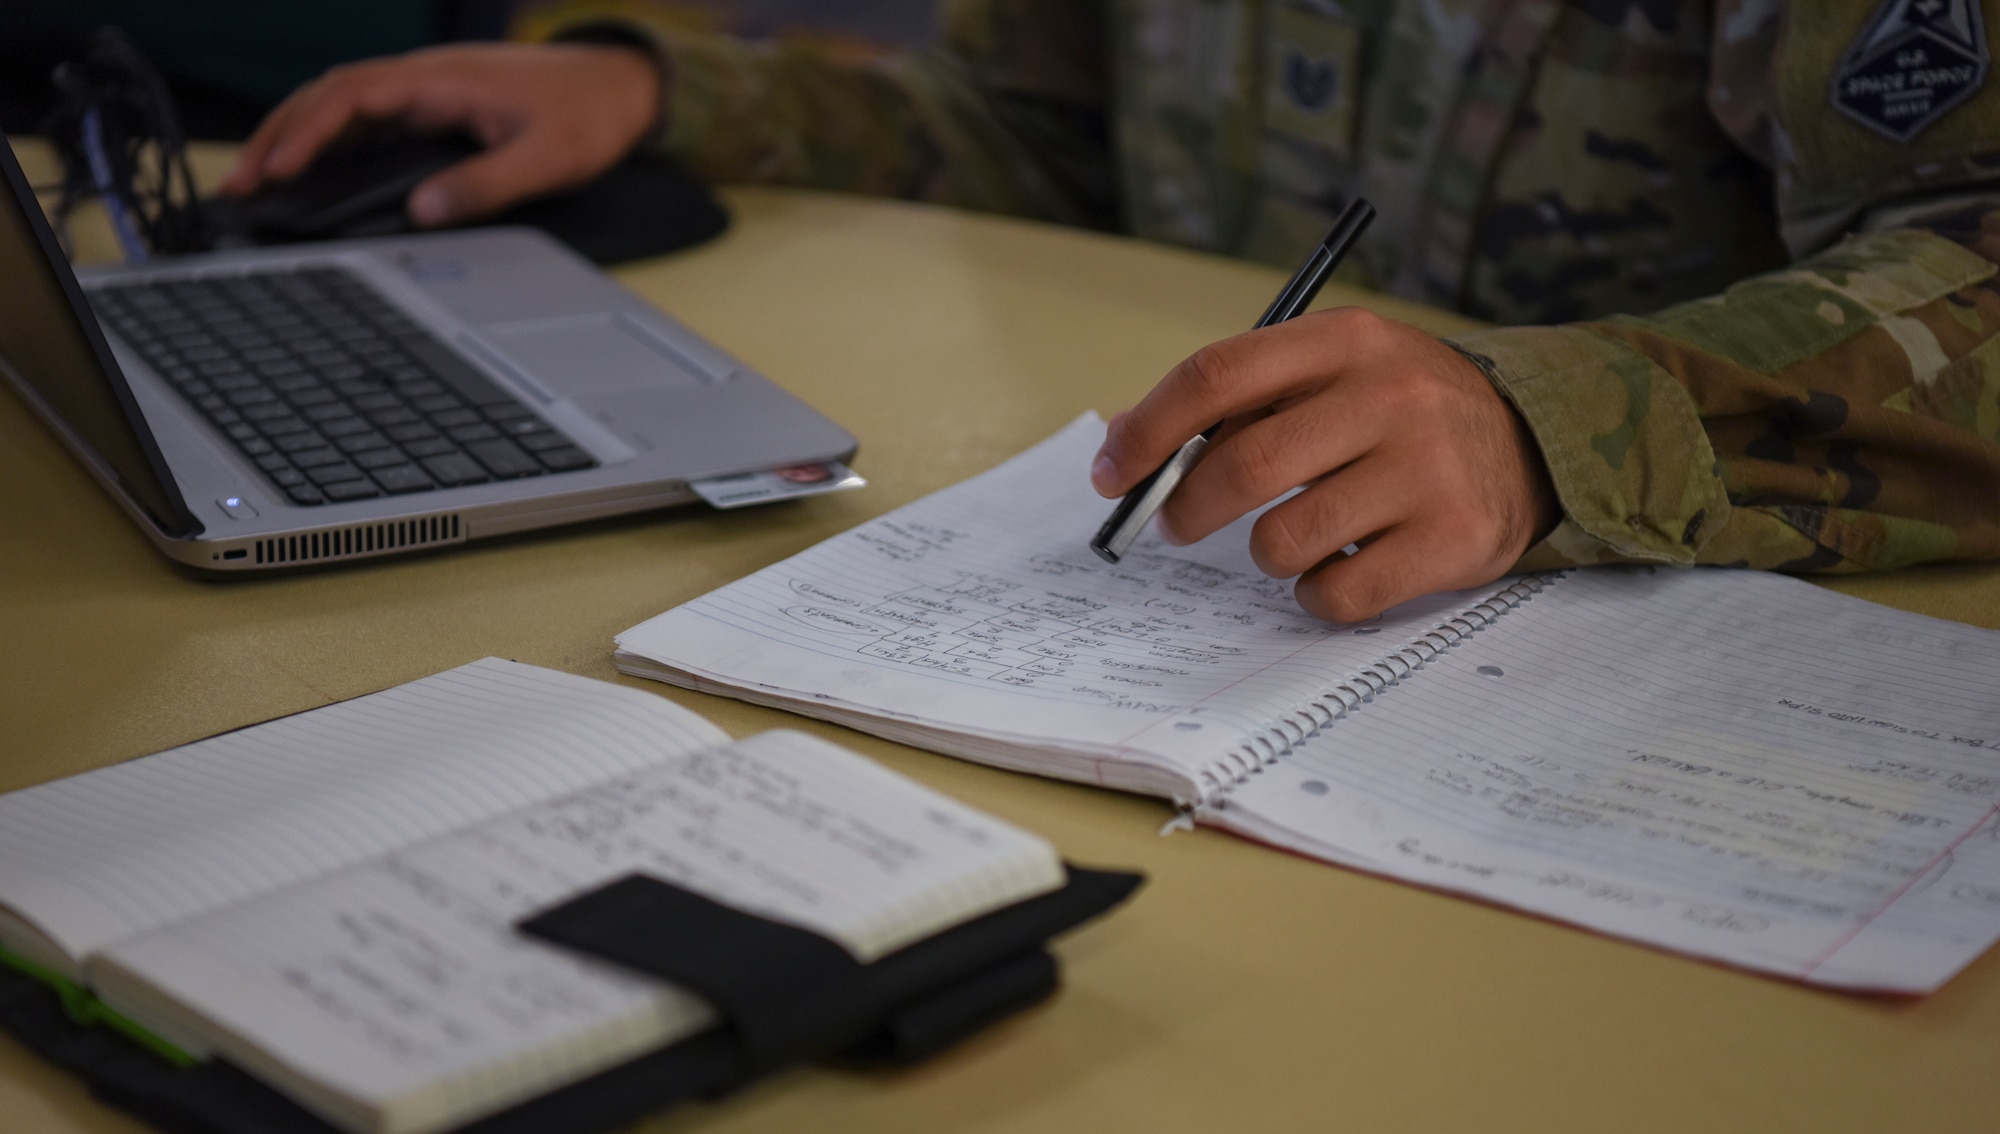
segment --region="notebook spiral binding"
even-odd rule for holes
[[[1501,616],[1526,602],[1568,572],[1560,571],[1524,578],[1458,614],[1288,714],[1281,717],[1200,773],[1201,793],[1194,807],[1213,805],[1221,795],[1290,753],[1296,746],[1401,681],[1439,655],[1491,625]]]

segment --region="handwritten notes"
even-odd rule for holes
[[[1935,988],[2000,936],[2000,635],[1890,611],[1784,579],[1744,573],[1635,571],[1574,573],[1508,616],[1504,629],[1440,658],[1413,680],[1302,745],[1203,818],[1286,846],[1759,970],[1841,986],[1916,992]]]
[[[1084,471],[1102,436],[1102,423],[1089,414],[1044,443],[980,477],[933,495],[620,634],[620,666],[647,677],[754,688],[786,707],[887,733],[918,704],[923,718],[961,736],[1026,737],[1073,758],[1031,769],[1194,799],[1203,769],[1379,656],[1484,596],[1448,594],[1409,604],[1365,625],[1336,628],[1300,611],[1286,582],[1264,576],[1247,557],[1247,520],[1193,547],[1175,548],[1149,534],[1115,567],[1095,559],[1085,542],[1111,506],[1089,489]],[[951,738],[932,733],[929,743],[951,745]]]
[[[743,908],[825,932],[868,960],[973,916],[1062,884],[1062,866],[1048,844],[882,770],[866,760],[798,733],[769,733],[724,749],[682,754],[584,790],[108,949],[91,973],[108,995],[140,986],[201,1010],[231,1038],[218,1046],[228,1055],[282,1082],[310,1073],[323,1114],[350,1127],[415,1133],[457,1124],[699,1030],[713,1021],[706,1005],[671,988],[624,974],[512,933],[515,919],[625,874],[640,870]]]
[[[200,741],[170,751],[0,797],[0,900],[44,936],[8,943],[72,975],[86,954],[112,941],[246,898],[649,764],[662,756],[727,743],[726,734],[687,710],[638,691],[496,659],[485,659],[392,689]]]
[[[1314,623],[1247,559],[1248,519],[1192,548],[1174,548],[1151,536],[1115,568],[1095,560],[1083,543],[1106,510],[1083,480],[1102,427],[1086,417],[1023,456],[661,616],[620,636],[622,669],[797,710],[988,763],[1195,802],[1197,817],[1288,848],[1765,971],[1838,985],[1915,991],[1936,987],[2000,934],[2000,635],[1853,601],[1798,581],[1746,572],[1592,571],[1415,602],[1365,626]]]

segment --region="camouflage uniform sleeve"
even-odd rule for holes
[[[760,182],[892,196],[1102,228],[1116,223],[1115,184],[1106,120],[1108,48],[1102,0],[949,0],[940,7],[938,41],[929,48],[877,60],[848,60],[829,50],[796,44],[751,42],[630,21],[619,27],[645,36],[663,65],[660,143],[713,183]],[[602,31],[603,19],[556,22],[553,39]]]
[[[1876,571],[1930,560],[2000,558],[2000,205],[1964,206],[1902,228],[1854,237],[1786,270],[1751,278],[1716,297],[1675,306],[1645,318],[1622,317],[1566,326],[1497,329],[1458,338],[1523,415],[1547,459],[1565,515],[1556,530],[1522,559],[1523,569],[1620,561],[1743,566],[1801,572]]]
[[[2000,173],[2000,84],[1970,87],[1906,129],[1894,130],[1867,106],[1835,105],[1852,92],[1853,43],[1875,44],[1879,0],[1716,0],[1707,103],[1717,126],[1771,174],[1777,228],[1798,261],[1788,269],[1752,277],[1720,294],[1636,318],[1487,332],[1461,340],[1529,422],[1551,470],[1565,513],[1556,531],[1523,558],[1524,568],[1620,561],[1721,564],[1803,572],[1872,571],[1932,560],[2000,558],[2000,195],[1994,184]],[[1945,20],[1967,1],[1946,0],[1918,14]],[[1960,82],[1964,77],[1938,70],[1924,81]]]

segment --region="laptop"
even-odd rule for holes
[[[71,271],[9,144],[0,145],[0,280],[0,372],[169,558],[205,572],[258,573],[396,554],[695,501],[702,486],[758,471],[848,461],[857,446],[852,435],[536,230],[495,228],[197,255],[143,265]]]

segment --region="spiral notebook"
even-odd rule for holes
[[[2000,633],[1891,610],[1785,577],[1722,570],[1604,569],[1507,579],[1479,591],[1429,597],[1359,625],[1329,626],[1299,612],[1287,582],[1265,578],[1247,558],[1247,520],[1191,548],[1144,537],[1116,567],[1095,560],[1084,544],[1106,507],[1084,480],[1104,426],[1090,414],[1023,455],[622,633],[616,660],[625,672],[785,708],[974,761],[1172,798],[1195,820],[1340,864],[1544,914],[1596,930],[1767,973],[1839,987],[1918,993],[1936,988],[2000,937]]]

